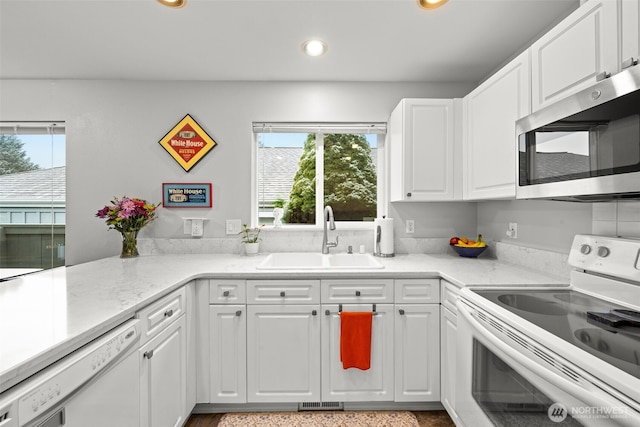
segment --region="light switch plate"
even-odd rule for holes
[[[239,219],[232,219],[230,220],[226,220],[226,234],[229,235],[237,234],[240,232],[241,228],[241,220]]]

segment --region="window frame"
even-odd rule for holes
[[[322,218],[324,207],[324,173],[320,174],[319,170],[324,172],[324,135],[330,133],[377,134],[376,164],[377,186],[376,217],[381,217],[387,213],[388,166],[386,150],[386,123],[316,123],[312,124],[300,123],[253,123],[251,159],[251,227],[259,226],[258,152],[259,148],[258,133],[271,132],[288,133],[316,133],[316,218]],[[373,230],[373,221],[336,221],[336,228],[340,230]],[[285,224],[281,227],[272,229],[287,231],[321,229],[323,226],[322,221],[316,221],[316,224]]]

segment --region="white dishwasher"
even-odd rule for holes
[[[114,427],[137,427],[139,423],[139,366],[137,355],[139,336],[136,326],[139,321],[134,319],[126,322],[22,382],[5,392],[0,399],[0,427]]]

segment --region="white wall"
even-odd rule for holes
[[[30,120],[65,121],[67,125],[67,261],[69,265],[118,254],[120,244],[119,233],[108,231],[105,224],[93,215],[113,197],[126,195],[144,198],[151,202],[160,202],[162,182],[211,182],[213,186],[213,209],[197,209],[197,215],[208,218],[204,238],[223,237],[225,219],[238,218],[250,222],[250,188],[251,122],[256,121],[386,121],[391,111],[402,97],[454,98],[464,96],[474,85],[445,84],[230,82],[96,81],[0,80],[0,120],[9,121]],[[190,114],[219,144],[187,174],[157,142],[186,114]],[[416,220],[416,237],[428,237],[459,229],[475,229],[475,209],[459,211],[465,203],[440,205],[418,204],[396,204],[392,215]],[[141,232],[141,237],[183,238],[181,217],[195,215],[192,209],[161,209],[157,220]]]

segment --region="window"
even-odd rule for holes
[[[19,123],[0,123],[0,278],[28,272],[33,270],[46,269],[65,265],[65,135],[64,123],[41,123],[21,122]]]
[[[373,221],[380,211],[384,171],[381,167],[384,163],[383,150],[386,125],[378,123],[364,124],[304,124],[282,123],[253,123],[256,149],[255,164],[254,218],[257,224],[273,224],[274,208],[283,207],[282,223],[290,225],[295,224],[315,225],[325,205],[331,205],[336,221],[347,221],[353,224]]]

